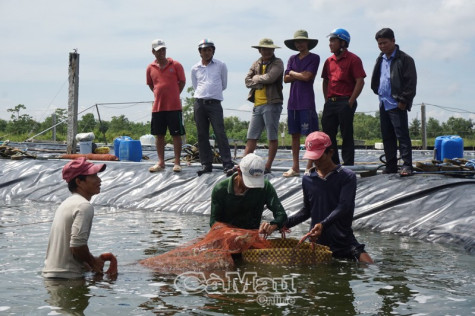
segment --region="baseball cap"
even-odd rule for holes
[[[316,131],[310,134],[306,137],[305,144],[306,151],[303,157],[305,159],[313,160],[317,160],[321,157],[324,152],[326,148],[330,147],[332,143],[328,135],[323,132]]]
[[[244,183],[246,187],[251,188],[264,188],[264,178],[265,164],[264,160],[260,157],[253,153],[250,153],[243,157],[239,165],[243,178]]]
[[[152,41],[152,49],[156,51],[160,50],[162,48],[166,48],[165,42],[163,40],[159,39],[156,39]]]
[[[62,175],[64,180],[68,183],[76,177],[80,175],[91,175],[96,174],[105,170],[107,165],[103,164],[94,164],[88,161],[87,161],[85,157],[81,157],[71,161],[64,166],[62,170]]]

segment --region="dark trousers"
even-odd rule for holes
[[[228,139],[225,133],[224,124],[223,111],[220,100],[208,100],[196,99],[194,105],[194,117],[197,128],[198,136],[198,141],[200,161],[202,165],[211,165],[213,162],[213,155],[209,141],[209,128],[211,122],[218,146],[219,152],[223,162],[223,166],[227,167],[232,164]]]
[[[353,120],[355,111],[358,103],[355,101],[351,109],[347,100],[340,100],[338,101],[328,101],[325,103],[322,117],[322,130],[330,137],[334,151],[332,159],[335,164],[339,164],[340,162],[338,153],[338,149],[336,137],[339,127],[341,132],[342,142],[342,159],[345,165],[354,165],[354,159],[355,153],[354,149],[353,126]]]
[[[399,140],[399,149],[401,157],[403,161],[403,166],[410,167],[412,171],[412,146],[409,134],[408,121],[408,115],[407,110],[401,110],[398,108],[387,111],[384,109],[384,105],[380,104],[380,122],[387,168],[388,170],[393,172],[397,171],[397,143]]]

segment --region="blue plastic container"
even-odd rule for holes
[[[114,139],[114,155],[120,159],[120,145],[121,141],[126,140],[132,140],[132,138],[128,136],[120,136]]]
[[[141,142],[138,140],[121,140],[120,142],[119,153],[119,160],[124,161],[134,161],[138,162],[141,161],[142,157],[142,149]]]
[[[448,159],[459,158],[463,158],[463,146],[464,148],[463,140],[460,136],[456,135],[447,135],[445,136],[441,136],[437,137],[435,141],[436,159],[441,161],[446,158]]]
[[[435,154],[435,159],[441,161],[442,145],[442,141],[446,136],[439,136],[437,137],[436,137],[434,146]]]

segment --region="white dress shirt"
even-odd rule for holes
[[[213,58],[208,65],[203,65],[201,61],[194,65],[191,70],[191,74],[192,84],[195,91],[194,94],[194,98],[223,100],[223,90],[225,90],[227,86],[227,68],[225,63]]]

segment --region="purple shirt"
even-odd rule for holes
[[[292,70],[299,73],[305,71],[311,72],[314,76],[314,78],[307,82],[298,80],[291,83],[290,93],[288,103],[288,110],[300,110],[315,109],[315,96],[313,86],[314,80],[319,67],[320,59],[319,55],[310,52],[307,56],[300,60],[297,53],[289,58],[285,74],[288,74]]]

